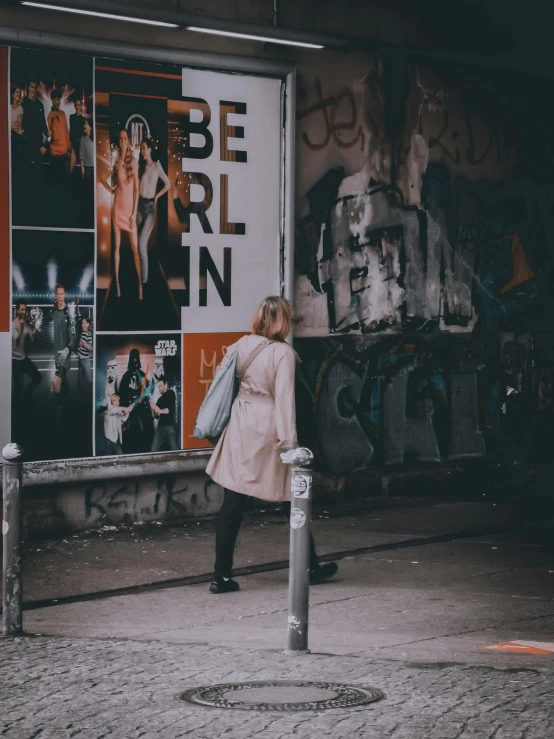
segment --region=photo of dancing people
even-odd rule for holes
[[[93,63],[91,59],[77,55],[11,48],[10,116],[11,134],[12,225],[85,229],[94,229],[94,190],[87,182],[81,142],[85,137],[85,122],[90,127],[88,138],[92,144],[93,98]],[[89,157],[87,166],[94,167],[94,160]]]
[[[12,438],[23,446],[26,459],[31,461],[60,459],[92,455],[92,394],[94,235],[89,233],[17,230],[13,232],[12,287]]]
[[[132,338],[110,334],[97,336],[96,357],[96,409],[95,420],[96,456],[104,456],[180,450],[181,387],[181,337],[177,334],[142,334]]]
[[[168,262],[168,218],[170,182],[168,175],[168,92],[180,94],[179,69],[175,75],[144,73],[131,66],[128,70],[123,62],[112,69],[104,63],[96,69],[95,93],[97,136],[97,298],[99,331],[176,330],[180,328],[180,308],[175,301],[166,270]]]

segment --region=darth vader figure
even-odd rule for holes
[[[142,370],[139,350],[133,347],[129,354],[127,371],[123,374],[119,387],[120,403],[121,407],[133,407],[123,426],[123,450],[125,454],[141,453],[149,451],[154,433],[152,417],[147,393],[145,394],[147,383],[146,373]]]

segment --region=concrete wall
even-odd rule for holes
[[[302,359],[298,397],[301,438],[316,448],[321,468],[336,473],[416,461],[437,463],[468,457],[490,457],[510,467],[514,486],[526,482],[529,461],[540,465],[550,456],[541,440],[552,433],[552,251],[554,244],[552,148],[548,134],[553,122],[541,98],[552,83],[466,66],[421,64],[414,56],[375,55],[369,58],[349,56],[343,65],[325,67],[314,58],[299,64],[296,263],[297,349]]]

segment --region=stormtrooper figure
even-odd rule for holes
[[[117,359],[108,360],[106,367],[106,373],[105,396],[106,405],[109,405],[110,398],[114,393],[118,394],[119,380],[117,370]]]
[[[164,375],[164,362],[163,357],[156,357],[154,364],[151,378],[149,383],[151,391],[150,398],[150,402],[156,405],[161,395],[158,385],[159,381]],[[157,428],[159,420],[156,416],[153,417],[154,431]]]

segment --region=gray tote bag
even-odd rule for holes
[[[237,394],[243,376],[250,365],[262,350],[273,341],[265,340],[253,350],[244,363],[241,369],[240,377],[237,373],[237,365],[238,351],[234,351],[225,368],[218,373],[212,382],[198,414],[193,432],[194,437],[200,440],[205,439],[213,444],[217,443],[230,419],[232,406]]]

